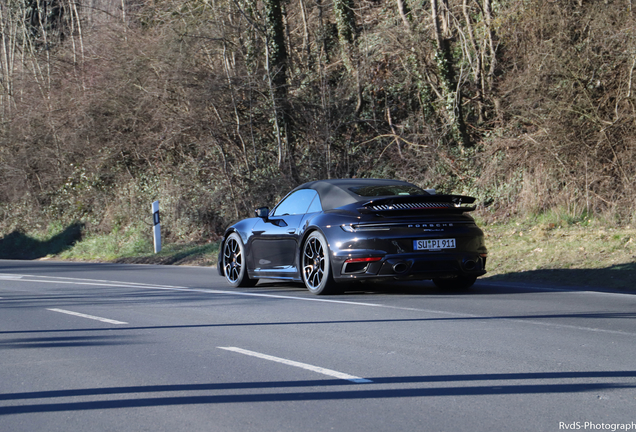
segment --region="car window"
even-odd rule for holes
[[[309,206],[317,195],[316,191],[309,189],[301,189],[291,194],[278,204],[274,210],[272,216],[277,216],[301,214],[307,213]]]
[[[361,196],[367,197],[382,196],[405,195],[427,195],[429,193],[415,186],[409,185],[374,185],[372,186],[363,186],[350,188],[351,191]]]
[[[322,211],[322,207],[320,199],[318,195],[317,193],[315,197],[309,207],[307,211],[307,213],[311,213],[320,212]]]

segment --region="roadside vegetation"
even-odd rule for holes
[[[149,227],[137,225],[131,227],[106,234],[89,234],[84,238],[72,245],[61,253],[50,255],[49,258],[56,259],[82,261],[115,262],[120,263],[143,264],[190,265],[216,266],[219,242],[208,242],[190,243],[182,241],[164,243],[159,253],[155,254],[153,240]]]
[[[564,287],[570,286],[600,288],[636,292],[636,228],[630,225],[619,227],[612,221],[582,217],[574,218],[555,212],[521,219],[508,219],[504,222],[489,221],[481,215],[476,218],[484,231],[489,252],[487,280],[494,281],[549,285]],[[153,254],[153,241],[149,227],[140,225],[106,234],[88,234],[82,238],[72,235],[76,227],[64,230],[58,226],[33,236],[20,235],[21,243],[12,242],[11,237],[0,240],[0,257],[12,259],[21,258],[127,263],[208,266],[214,267],[217,262],[219,241],[195,242],[179,241],[165,243],[160,253]],[[32,251],[29,257],[20,256],[22,250]]]
[[[535,283],[558,286],[584,286],[629,291],[636,291],[636,227],[631,225],[619,226],[613,221],[584,217],[574,218],[555,213],[512,220],[482,224],[489,252],[487,279],[496,281],[517,282],[530,284]]]
[[[166,244],[186,248],[164,252],[167,262],[194,244],[202,255],[229,223],[252,214],[253,208],[274,203],[301,182],[323,178],[356,177],[398,178],[443,192],[477,196],[485,225],[491,232],[492,264],[501,256],[516,262],[495,267],[539,272],[558,264],[567,251],[548,253],[541,242],[571,241],[571,266],[600,265],[602,256],[618,258],[619,245],[600,248],[633,237],[630,230],[636,223],[636,96],[634,88],[636,65],[636,18],[631,1],[457,0],[297,0],[3,0],[0,4],[0,239],[20,251],[22,259],[51,255],[77,259],[131,259],[149,247],[150,203],[160,201]],[[561,212],[573,223],[541,222],[544,216]],[[588,250],[590,242],[600,245],[597,254]],[[69,236],[76,247],[62,246]]]

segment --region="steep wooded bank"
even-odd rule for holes
[[[313,179],[356,176],[402,178],[430,188],[477,195],[488,214],[539,212],[560,207],[574,215],[607,213],[621,222],[635,222],[636,198],[635,18],[630,0],[613,1],[381,0],[4,0],[0,5],[0,221],[4,231],[80,220],[90,229],[108,231],[143,217],[149,220],[150,202],[161,199],[164,223],[174,237],[197,239],[217,233],[230,221],[251,214],[254,207],[272,204],[293,185]]]

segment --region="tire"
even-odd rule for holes
[[[459,275],[452,278],[447,278],[433,279],[433,282],[438,288],[446,290],[466,290],[470,288],[475,282],[477,278],[474,276],[463,276]]]
[[[312,293],[316,295],[322,295],[337,294],[342,292],[342,288],[337,285],[333,280],[328,245],[324,235],[318,231],[314,231],[305,239],[301,252],[301,268],[303,281],[307,289]]]
[[[239,235],[233,231],[227,238],[223,245],[222,267],[224,276],[229,284],[234,287],[253,287],[258,281],[258,279],[251,279],[247,276],[245,247]]]

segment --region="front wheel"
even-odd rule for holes
[[[323,234],[318,231],[313,231],[307,238],[303,244],[301,261],[303,282],[309,291],[314,294],[319,295],[335,294],[342,291],[333,280],[327,242]]]
[[[460,276],[462,275],[451,278],[445,278],[433,279],[433,282],[438,288],[448,290],[465,290],[471,287],[475,283],[477,278],[473,276]]]
[[[256,285],[258,279],[250,279],[247,273],[245,247],[239,235],[233,231],[227,238],[223,246],[223,254],[222,263],[224,276],[229,284],[234,287],[250,287]]]

